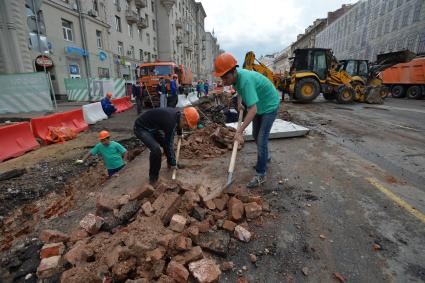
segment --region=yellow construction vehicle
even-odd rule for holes
[[[401,51],[378,55],[377,62],[368,69],[368,76],[364,78],[360,76],[350,76],[344,68],[341,68],[341,64],[335,57],[330,49],[318,48],[308,48],[294,50],[294,57],[290,72],[291,76],[289,84],[285,84],[285,90],[294,100],[302,102],[309,102],[313,100],[321,93],[323,93],[324,98],[328,100],[336,99],[338,103],[345,104],[355,102],[353,101],[382,104],[381,91],[382,82],[378,77],[379,72],[395,64],[409,61],[414,57],[414,53],[407,51]]]
[[[280,74],[275,74],[266,66],[255,58],[255,55],[253,51],[246,52],[245,59],[243,64],[243,68],[248,70],[252,70],[260,73],[267,77],[274,84],[277,89],[281,89],[283,86],[284,76]]]

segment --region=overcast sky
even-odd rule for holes
[[[242,65],[244,57],[246,52],[251,50],[255,52],[257,59],[262,55],[270,54],[281,50],[289,45],[296,40],[297,34],[302,33],[316,18],[325,18],[328,11],[333,11],[339,8],[343,4],[348,4],[358,2],[354,0],[240,0],[201,0],[207,15],[205,22],[205,27],[206,31],[212,31],[214,27],[215,34],[222,49],[232,53],[237,57],[239,65]]]

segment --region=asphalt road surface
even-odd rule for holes
[[[306,137],[270,141],[272,160],[270,164],[267,183],[260,189],[255,190],[271,203],[272,212],[276,214],[276,220],[256,227],[257,241],[249,243],[245,248],[237,249],[230,257],[240,268],[246,266],[238,272],[251,282],[355,282],[425,282],[425,100],[390,99],[383,105],[356,104],[350,105],[340,105],[320,99],[310,104],[284,103],[282,110],[287,110],[295,123],[309,127],[312,132]],[[246,144],[238,161],[237,175],[246,177],[253,174],[252,166],[256,158],[255,145],[251,142]],[[224,275],[222,282],[231,282],[238,277],[236,273]],[[256,265],[249,262],[249,253],[255,253],[258,258]]]

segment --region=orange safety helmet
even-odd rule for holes
[[[109,92],[105,95],[110,98],[112,97],[112,93],[110,92]]]
[[[189,125],[190,128],[196,128],[197,125],[200,117],[198,111],[193,107],[187,107],[183,109],[183,112],[188,125]]]
[[[110,135],[108,131],[104,130],[100,132],[98,136],[98,137],[99,140],[103,140],[109,137],[110,137]]]
[[[233,55],[227,52],[220,54],[215,60],[214,65],[215,69],[214,76],[219,77],[221,77],[231,70],[237,66],[237,61]]]

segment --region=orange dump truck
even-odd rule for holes
[[[170,88],[169,82],[174,74],[177,74],[180,88],[184,93],[189,93],[192,86],[192,73],[190,69],[185,68],[181,65],[178,65],[172,62],[156,61],[158,62],[140,64],[138,72],[138,80],[145,84],[147,87],[152,100],[155,106],[159,106],[159,97],[156,91],[156,88],[159,83],[159,79],[164,78],[167,82],[167,88]],[[145,99],[145,103],[150,104],[151,99]]]
[[[406,96],[412,99],[419,99],[425,97],[425,57],[418,57],[407,63],[401,63],[387,69],[381,73],[381,77],[383,81],[383,83],[389,87],[391,91],[393,97],[397,98],[401,98]]]

